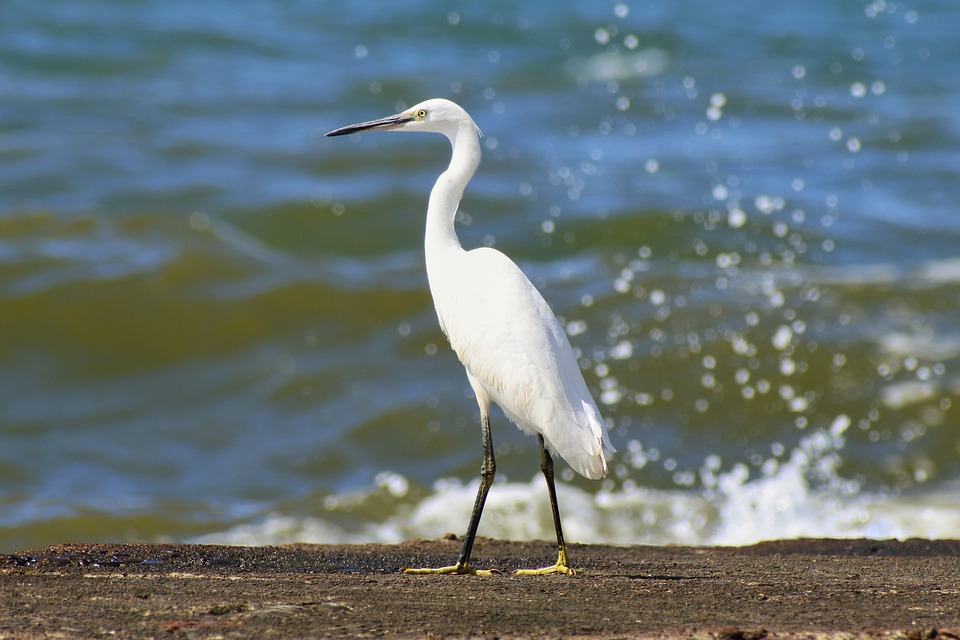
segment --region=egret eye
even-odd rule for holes
[[[427,111],[423,109],[421,109],[417,111],[416,115],[418,119],[423,119],[427,116]]]

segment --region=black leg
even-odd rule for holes
[[[575,572],[569,566],[567,558],[556,494],[554,475],[554,467],[552,457],[546,448],[542,435],[538,434],[538,441],[541,452],[541,467],[547,486],[558,544],[558,559],[556,565],[533,570],[519,570],[517,574],[530,575],[539,575],[549,573],[563,573],[571,575]]]
[[[545,447],[542,436],[538,434],[538,439],[542,456],[542,460],[541,469],[544,475],[547,485],[557,539],[559,548],[563,549],[565,546],[562,530],[554,479],[554,467],[552,457]]]
[[[484,458],[481,470],[481,477],[470,521],[461,552],[459,566],[468,567],[473,546],[487,494],[494,478],[496,469],[492,443],[492,439],[489,421],[489,418],[484,412],[481,417],[484,451]]]
[[[486,570],[477,570],[470,568],[469,563],[479,523],[487,495],[494,478],[496,470],[488,412],[481,408],[481,423],[484,453],[480,482],[467,532],[465,536],[459,560],[456,565],[434,569],[430,568],[404,569],[404,573],[417,574],[464,574],[489,575],[493,572]]]

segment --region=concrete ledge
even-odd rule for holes
[[[189,545],[64,545],[0,556],[0,638],[301,638],[393,637],[516,638],[711,638],[733,640],[776,638],[955,640],[960,636],[960,541],[796,540],[730,548],[571,546],[569,555],[577,576],[512,576],[510,570],[550,564],[556,556],[550,543],[514,543],[479,539],[474,552],[474,566],[505,571],[492,577],[403,575],[400,567],[451,565],[460,544],[453,539],[386,545],[305,545],[257,548]]]

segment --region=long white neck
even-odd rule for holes
[[[462,250],[455,228],[454,221],[464,190],[480,163],[481,153],[476,126],[464,124],[446,134],[452,145],[452,156],[448,168],[438,178],[430,194],[426,219],[425,248],[428,276],[437,262],[436,258],[444,252]]]

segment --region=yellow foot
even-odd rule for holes
[[[494,575],[495,572],[491,570],[481,570],[475,569],[466,564],[459,564],[440,568],[407,568],[402,571],[406,574],[457,574],[466,575],[489,576]]]
[[[516,575],[542,575],[560,573],[570,576],[575,575],[575,571],[569,566],[565,547],[561,539],[557,562],[555,565],[531,570],[520,570],[516,571]]]
[[[537,569],[521,570],[516,571],[516,575],[543,575],[556,573],[560,573],[571,576],[575,575],[575,571],[565,564],[558,563],[554,565]]]

